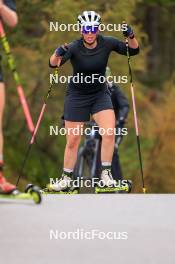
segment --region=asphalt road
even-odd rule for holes
[[[98,195],[88,194],[81,195],[51,195],[44,198],[43,204],[38,206],[30,202],[0,200],[0,264],[48,264],[52,263],[69,264],[105,264],[109,263],[124,264],[128,263],[139,264],[175,264],[175,195],[109,194]]]

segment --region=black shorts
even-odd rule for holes
[[[79,94],[71,92],[68,91],[65,98],[64,109],[64,120],[78,122],[85,122],[90,120],[90,116],[94,114],[103,110],[109,109],[113,109],[113,107],[109,91],[105,88],[105,89],[99,91],[93,94]]]

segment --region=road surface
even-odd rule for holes
[[[0,264],[48,264],[52,263],[71,264],[105,264],[109,263],[124,264],[128,263],[139,264],[175,264],[175,195],[127,194],[104,194],[100,195],[90,194],[83,194],[79,195],[53,195],[45,196],[42,205],[36,205],[31,202],[0,200]]]

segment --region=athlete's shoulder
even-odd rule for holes
[[[68,44],[71,46],[76,46],[78,44],[80,39],[75,39],[77,40],[74,40]]]
[[[75,50],[77,47],[78,49],[78,47],[80,43],[80,39],[75,39],[77,40],[74,40],[68,44],[68,48],[72,50]]]
[[[107,35],[103,36],[102,35],[103,40],[107,42],[115,42],[113,41],[117,42],[119,41],[116,37],[110,36],[105,36]]]
[[[14,0],[4,0],[4,4],[14,11],[16,11],[16,1]]]
[[[62,60],[61,65],[63,64],[69,59],[76,54],[77,54],[78,49],[79,51],[78,46],[78,40],[74,40],[67,45],[68,48],[66,54],[63,56]]]
[[[103,36],[105,45],[107,47],[112,51],[114,51],[119,52],[119,51],[121,47],[122,44],[122,48],[123,50],[123,45],[120,40],[119,41],[116,37],[110,36]]]

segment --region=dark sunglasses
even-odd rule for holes
[[[98,26],[83,26],[82,29],[82,33],[84,34],[93,33],[91,34],[96,34],[98,30]]]

